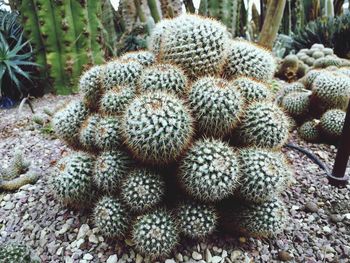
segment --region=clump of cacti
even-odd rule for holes
[[[40,262],[40,258],[33,254],[32,250],[28,247],[24,245],[12,243],[8,244],[0,244],[0,263],[15,263],[19,262],[24,263],[38,263]]]
[[[287,187],[291,171],[280,150],[289,137],[290,121],[281,108],[272,102],[272,93],[269,87],[275,68],[274,58],[267,50],[248,42],[230,40],[224,26],[213,20],[194,15],[184,15],[177,18],[160,21],[151,34],[150,45],[154,55],[149,51],[127,53],[98,68],[96,77],[88,76],[94,68],[86,72],[81,81],[84,85],[82,99],[67,106],[55,114],[53,121],[57,135],[74,147],[76,151],[59,161],[52,185],[56,197],[64,203],[73,207],[94,206],[93,212],[95,225],[104,236],[116,238],[130,236],[138,251],[155,258],[161,257],[171,252],[182,238],[203,239],[215,232],[222,219],[217,208],[227,199],[233,198],[245,204],[254,203],[254,209],[262,213],[249,212],[249,219],[244,226],[249,227],[251,233],[271,234],[280,230],[277,224],[284,218],[284,214],[277,218],[267,210],[265,202],[271,202]],[[265,213],[273,218],[265,222]],[[253,150],[253,156],[243,154]],[[96,91],[88,91],[95,84]],[[256,218],[257,224],[248,226]],[[242,145],[237,149],[236,141]]]

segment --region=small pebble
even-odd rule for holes
[[[317,204],[313,202],[308,202],[305,204],[305,208],[304,208],[306,212],[309,212],[316,213],[318,210],[319,209]]]
[[[293,257],[288,252],[284,251],[279,251],[278,255],[278,259],[285,262],[288,261],[292,260]]]
[[[202,255],[199,253],[195,251],[192,253],[192,258],[196,260],[201,260],[202,259]]]

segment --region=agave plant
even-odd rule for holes
[[[23,97],[30,89],[33,85],[32,81],[33,77],[31,73],[37,65],[32,61],[33,53],[30,43],[23,38],[23,29],[17,21],[18,14],[11,12],[0,12],[0,97],[9,97],[13,99],[17,99]]]

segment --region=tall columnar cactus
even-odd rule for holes
[[[99,17],[101,17],[101,2],[93,0],[80,1],[78,0],[65,1],[45,0],[30,1],[16,0],[16,5],[21,14],[26,35],[31,41],[36,52],[36,62],[43,67],[43,75],[48,75],[56,92],[60,94],[67,94],[77,90],[75,86],[84,67],[89,64],[98,64],[104,61],[103,56],[101,24]]]

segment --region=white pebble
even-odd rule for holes
[[[113,255],[112,255],[107,259],[106,263],[117,263],[118,259],[117,255],[115,254]]]
[[[202,255],[199,253],[195,251],[192,253],[192,258],[196,260],[201,260],[202,259]]]

